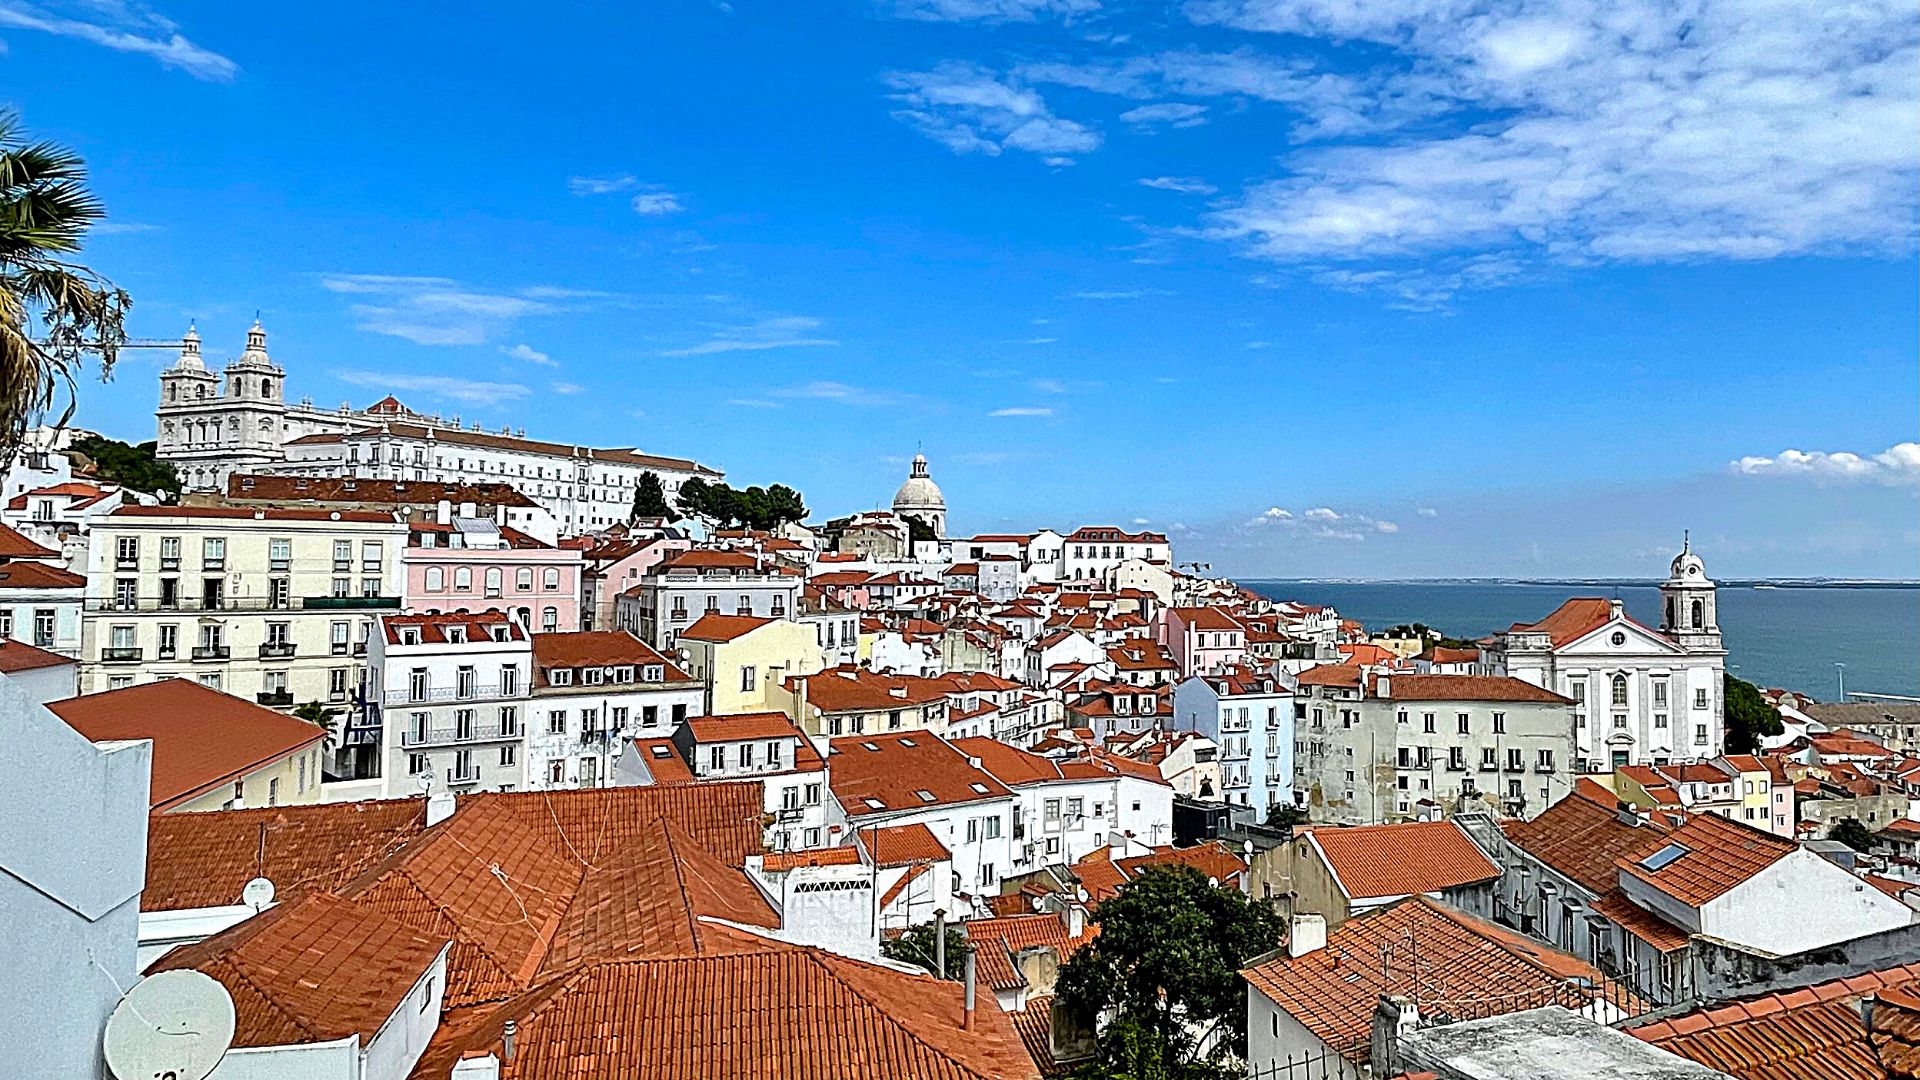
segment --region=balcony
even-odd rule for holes
[[[138,647],[124,647],[116,648],[111,647],[102,649],[101,656],[101,663],[139,663],[143,657],[143,649]]]
[[[276,658],[292,658],[296,653],[296,645],[291,642],[267,642],[258,647],[258,656],[263,659]]]
[[[368,644],[364,640],[356,643],[352,646],[352,656],[366,656],[368,649]]]
[[[193,649],[191,657],[193,661],[224,661],[231,658],[231,648],[223,645],[210,645],[208,646],[198,646]]]
[[[84,602],[84,610],[90,612],[249,612],[303,610],[354,610],[399,609],[401,602],[399,597],[297,597],[278,602],[269,597],[193,596],[144,596],[132,598],[106,597],[87,598]]]
[[[479,771],[476,766],[470,766],[467,770],[463,771],[456,768],[449,768],[446,773],[447,783],[451,786],[470,786],[478,783],[480,779]]]
[[[401,606],[400,597],[367,596],[327,597],[311,596],[300,598],[299,603],[301,607],[311,610],[395,609]]]
[[[263,706],[279,708],[290,707],[293,703],[293,696],[290,690],[280,690],[276,691],[263,691],[256,694],[256,702]]]
[[[499,685],[474,685],[463,694],[457,686],[427,686],[417,693],[412,687],[386,690],[381,697],[382,703],[388,705],[409,705],[436,704],[452,702],[474,702],[519,697],[516,687],[513,692],[503,694]]]
[[[517,739],[522,735],[518,723],[503,726],[496,721],[481,722],[476,721],[463,725],[452,723],[422,726],[409,725],[400,731],[400,745],[405,748],[454,745],[466,743],[490,742]]]
[[[582,746],[606,748],[612,744],[615,733],[609,730],[602,729],[581,731],[580,742]]]

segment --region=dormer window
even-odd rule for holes
[[[548,683],[552,686],[568,686],[573,684],[573,670],[565,668],[550,668],[547,673]]]
[[[445,630],[446,641],[451,644],[459,644],[467,642],[466,628],[461,626],[447,626]]]
[[[581,673],[583,683],[587,685],[600,685],[604,679],[604,670],[599,668],[585,668]]]
[[[664,681],[664,667],[660,665],[648,665],[642,671],[642,680],[651,683],[656,683]]]
[[[416,627],[402,627],[400,631],[400,642],[404,645],[420,645],[420,630]]]

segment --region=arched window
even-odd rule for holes
[[[1674,598],[1670,596],[1666,600],[1665,611],[1666,609],[1666,619],[1665,624],[1668,629],[1676,628],[1676,603]]]
[[[178,397],[178,386],[170,384],[168,387],[168,401],[177,401]]]
[[[439,592],[445,589],[445,575],[443,567],[431,566],[425,570],[425,587],[428,592]]]
[[[521,626],[530,628],[532,615],[531,610],[525,607],[518,607],[514,613],[514,618]]]
[[[502,594],[503,572],[500,567],[491,567],[486,570],[485,577],[485,595],[490,598],[497,598]]]
[[[1704,614],[1704,601],[1700,599],[1694,599],[1691,604],[1691,628],[1698,629],[1705,626]]]
[[[454,579],[456,591],[472,591],[472,570],[468,567],[458,567],[455,571]]]
[[[541,624],[542,632],[552,633],[558,630],[558,613],[557,608],[549,606],[542,609]]]
[[[549,567],[543,571],[543,588],[547,590],[557,590],[560,586],[560,573],[558,569]]]
[[[516,587],[518,591],[532,591],[534,583],[534,575],[531,567],[522,567],[517,570],[516,579]]]
[[[1625,674],[1614,674],[1611,680],[1611,704],[1616,707],[1625,707],[1628,702],[1628,683]]]

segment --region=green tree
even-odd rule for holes
[[[800,492],[783,484],[772,484],[766,490],[767,507],[771,520],[770,528],[776,528],[782,524],[804,522],[809,512]]]
[[[645,518],[667,518],[673,513],[667,502],[660,477],[650,470],[643,473],[636,483],[635,494],[630,519]]]
[[[910,542],[915,543],[936,541],[937,536],[932,526],[917,515],[907,514],[901,516],[908,526]]]
[[[339,714],[339,710],[334,709],[317,700],[311,700],[293,709],[291,715],[297,718],[322,728],[325,733],[325,745],[330,749],[334,748],[337,738],[332,722]]]
[[[96,476],[138,492],[160,495],[167,501],[177,500],[182,487],[174,466],[157,458],[157,443],[150,441],[133,445],[100,436],[89,436],[73,440],[70,448],[94,462]]]
[[[1728,674],[1724,676],[1725,753],[1750,754],[1759,750],[1761,736],[1778,736],[1784,731],[1780,712],[1763,698],[1755,685]]]
[[[1863,823],[1856,818],[1848,817],[1836,822],[1830,830],[1827,838],[1838,841],[1859,852],[1866,852],[1871,849],[1873,842],[1873,835]]]
[[[1282,803],[1271,807],[1264,823],[1268,828],[1291,828],[1298,825],[1308,824],[1312,821],[1309,811],[1304,808]]]
[[[937,939],[936,924],[929,922],[911,927],[896,938],[884,940],[881,944],[881,953],[891,959],[921,967],[929,972],[950,980],[959,981],[964,978],[965,957],[972,952],[972,946],[962,931],[953,923],[946,927],[945,975],[938,972],[938,958],[935,946]]]
[[[1080,1023],[1091,1025],[1102,1015],[1109,1021],[1099,1038],[1098,1059],[1088,1076],[1195,1078],[1217,1076],[1225,1052],[1245,1050],[1245,994],[1237,971],[1252,957],[1278,947],[1282,937],[1281,921],[1269,905],[1247,898],[1236,887],[1212,885],[1193,867],[1179,865],[1149,868],[1100,905],[1095,916],[1101,932],[1062,967],[1056,989],[1062,1001]],[[1203,1055],[1195,1031],[1219,1036],[1212,1053]]]
[[[103,377],[109,374],[125,337],[123,322],[131,298],[89,268],[65,257],[81,250],[87,230],[105,217],[104,207],[88,188],[83,160],[69,149],[47,141],[27,142],[16,113],[0,110],[0,448],[9,455],[49,408],[62,384],[68,388],[69,402],[58,422],[64,424],[72,412],[73,373],[86,354],[100,357]]]

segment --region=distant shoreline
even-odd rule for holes
[[[1318,578],[1235,578],[1242,584],[1327,585],[1384,585],[1407,586],[1459,585],[1482,586],[1636,587],[1655,588],[1659,582],[1643,579],[1577,578],[1552,578],[1548,579],[1479,577],[1390,579],[1322,577]],[[1842,588],[1849,589],[1920,589],[1920,580],[1793,578],[1740,579],[1730,578],[1716,581],[1722,587],[1764,587],[1802,589]]]

